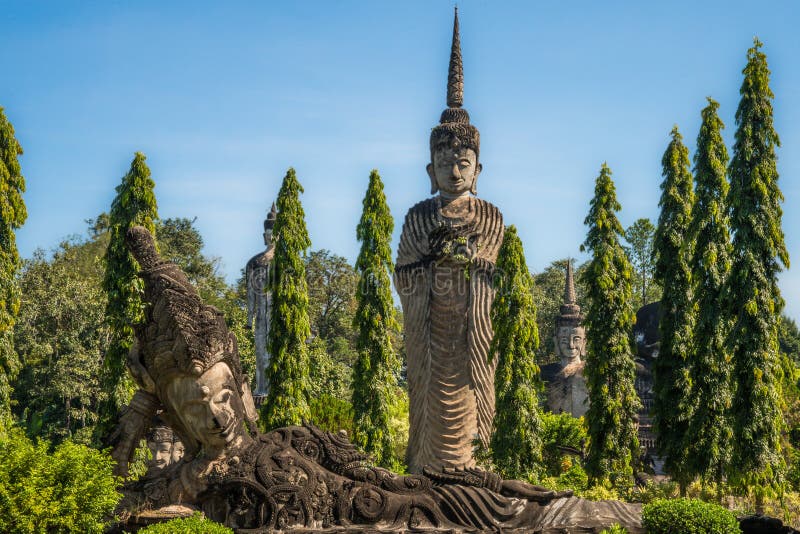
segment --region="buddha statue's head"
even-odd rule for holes
[[[277,215],[277,211],[275,203],[273,201],[270,212],[267,215],[267,216],[264,222],[264,231],[263,236],[264,240],[264,244],[269,248],[273,245],[273,229]]]
[[[451,198],[477,193],[477,179],[483,166],[479,163],[480,135],[476,127],[471,125],[468,112],[463,107],[463,70],[460,47],[458,16],[456,8],[449,71],[448,75],[447,104],[448,108],[443,111],[438,125],[432,129],[430,140],[431,161],[426,168],[431,181],[431,194],[439,193],[443,196]]]
[[[142,268],[140,274],[145,284],[144,300],[148,304],[145,321],[136,327],[136,342],[129,355],[128,365],[134,377],[141,387],[158,398],[163,408],[161,416],[180,437],[188,455],[193,456],[202,450],[206,456],[215,457],[250,440],[247,424],[254,428],[257,414],[246,376],[242,372],[235,337],[228,330],[222,315],[216,308],[204,304],[182,271],[174,264],[162,261],[158,256],[152,236],[143,227],[133,227],[127,234],[128,247]]]
[[[562,365],[566,366],[577,363],[586,358],[586,339],[585,330],[582,324],[583,318],[580,307],[576,302],[576,293],[574,283],[574,278],[571,263],[568,259],[566,273],[564,302],[560,308],[560,313],[556,320],[556,329],[554,339],[555,351]]]

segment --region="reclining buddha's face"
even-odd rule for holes
[[[218,362],[197,377],[183,375],[176,378],[169,383],[166,390],[168,408],[174,417],[178,418],[188,433],[201,444],[206,452],[218,453],[229,447],[236,446],[249,437],[244,422],[244,404],[235,379],[228,364],[224,362]]]

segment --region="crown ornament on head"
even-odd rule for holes
[[[456,6],[455,11],[453,32],[447,89],[447,108],[441,113],[440,124],[433,128],[430,137],[430,148],[432,153],[439,146],[452,144],[455,139],[460,145],[473,150],[479,156],[480,138],[478,129],[471,124],[468,112],[462,108],[464,84],[463,79],[463,67],[460,44],[458,13]]]
[[[277,209],[274,201],[268,214],[263,224],[264,226],[264,231],[271,231],[273,228],[276,220],[277,214]]]
[[[560,308],[560,313],[556,320],[556,328],[564,326],[575,327],[580,325],[584,318],[581,312],[581,309],[577,302],[573,271],[571,260],[567,260],[567,265],[565,283],[564,301]]]

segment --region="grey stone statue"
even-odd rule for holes
[[[265,373],[270,357],[266,346],[269,326],[271,308],[270,295],[266,289],[272,260],[274,253],[274,245],[272,237],[272,232],[277,213],[274,202],[265,220],[263,238],[267,249],[253,257],[247,262],[245,272],[247,291],[247,327],[253,329],[256,361],[256,387],[254,393],[258,398],[267,395],[267,386],[265,378]]]
[[[456,11],[448,78],[447,105],[430,137],[431,162],[427,167],[433,197],[416,204],[407,213],[401,235],[395,271],[395,284],[403,307],[410,408],[410,424],[407,462],[411,472],[418,473],[426,466],[461,468],[474,466],[473,442],[476,438],[488,443],[494,414],[494,373],[496,361],[489,363],[487,356],[493,333],[490,317],[490,310],[494,295],[491,278],[504,231],[502,214],[494,205],[475,197],[477,179],[482,167],[479,161],[479,132],[469,121],[469,115],[463,107],[463,78],[458,19]]]
[[[565,281],[565,291],[564,302],[560,309],[560,314],[556,319],[554,343],[559,362],[542,368],[542,376],[547,384],[547,399],[549,409],[554,413],[569,413],[576,417],[584,415],[588,409],[588,394],[584,373],[586,350],[586,338],[581,309],[577,302],[571,261],[568,260]]]
[[[142,227],[133,227],[127,234],[128,246],[139,263],[144,284],[145,321],[135,327],[137,342],[127,361],[138,388],[136,406],[121,416],[118,448],[129,456],[114,454],[117,459],[127,461],[141,429],[151,422],[156,411],[186,445],[185,458],[152,475],[123,485],[123,499],[116,514],[121,520],[117,532],[201,510],[206,516],[240,532],[519,532],[596,533],[616,522],[633,534],[641,533],[640,506],[612,501],[591,502],[520,481],[504,480],[496,474],[478,469],[425,469],[423,474],[403,476],[372,465],[368,457],[349,442],[345,433],[324,432],[311,425],[279,428],[263,434],[255,431],[256,411],[246,376],[242,372],[236,342],[219,311],[205,304],[180,268],[159,258],[152,236]]]

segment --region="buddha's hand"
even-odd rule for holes
[[[556,499],[570,497],[574,494],[572,490],[560,491],[556,491],[540,486],[530,484],[516,480],[503,480],[500,487],[500,492],[503,496],[520,498],[544,504]]]

